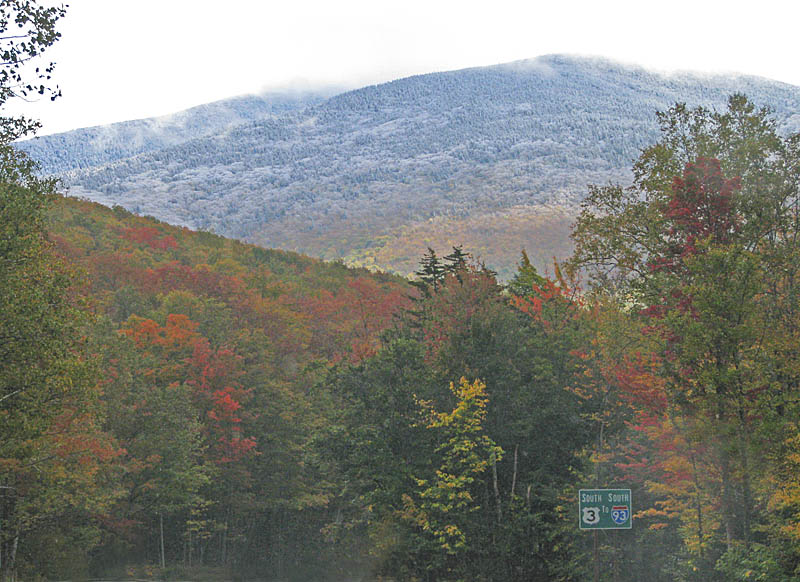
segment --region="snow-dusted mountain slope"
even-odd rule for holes
[[[45,173],[62,173],[70,170],[100,166],[120,159],[177,145],[196,138],[214,134],[240,124],[261,120],[319,103],[340,91],[332,89],[314,91],[271,93],[243,96],[201,105],[174,114],[86,128],[35,138],[20,142],[18,146],[40,162]]]
[[[408,270],[416,258],[399,250],[381,254],[388,246],[402,250],[404,237],[446,243],[465,243],[501,272],[512,266],[520,248],[537,249],[550,212],[560,217],[559,236],[563,240],[569,214],[585,194],[587,184],[628,180],[631,161],[658,135],[655,113],[677,102],[723,109],[730,93],[743,92],[757,104],[770,105],[786,131],[800,129],[800,88],[760,78],[688,74],[664,75],[599,59],[549,56],[502,65],[417,76],[343,93],[312,105],[230,127],[209,135],[98,166],[92,161],[64,175],[74,194],[169,221],[323,257]],[[490,228],[479,243],[465,239],[478,227]],[[561,253],[566,244],[554,243],[541,256]],[[491,233],[491,222],[513,225]],[[45,154],[45,167],[54,166]]]

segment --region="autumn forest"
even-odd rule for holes
[[[516,272],[506,281],[462,246],[424,252],[411,279],[252,245],[64,195],[12,141],[37,127],[25,118],[3,118],[0,148],[0,581],[52,579],[539,581],[790,581],[800,577],[800,135],[780,133],[771,112],[734,93],[723,111],[677,104],[658,114],[660,138],[642,151],[632,168],[632,186],[591,186],[572,229],[572,255],[540,273],[521,245]],[[11,39],[0,76],[0,105],[29,91],[58,97],[44,68],[26,85],[26,61],[57,40],[55,25],[64,12],[24,2],[1,4],[3,31],[14,21],[39,31],[23,43]],[[632,528],[587,533],[579,528],[579,489],[631,489]]]

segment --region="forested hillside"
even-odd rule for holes
[[[2,498],[3,528],[0,549],[5,564],[27,576],[37,572],[48,577],[86,575],[88,567],[107,574],[161,563],[161,528],[167,564],[219,565],[242,560],[254,544],[276,545],[265,560],[297,559],[320,548],[299,543],[318,526],[333,485],[321,477],[308,444],[324,412],[315,406],[313,387],[334,362],[357,362],[379,349],[378,333],[392,323],[392,313],[408,303],[409,286],[401,279],[359,271],[282,251],[265,250],[206,233],[192,232],[88,202],[59,197],[46,217],[52,245],[43,256],[62,277],[61,287],[72,281],[68,296],[75,322],[68,319],[56,333],[78,333],[69,340],[75,363],[49,372],[64,375],[59,381],[81,385],[89,396],[38,404],[36,391],[2,411],[20,420],[23,413],[52,419],[52,424],[30,434],[30,445],[46,457],[40,462],[14,465],[25,449],[13,444],[22,433],[15,423],[6,425],[0,456],[3,484],[17,492]],[[9,330],[19,326],[28,312],[3,305]],[[36,288],[17,292],[15,303],[35,302]],[[287,529],[280,517],[308,521]],[[9,206],[4,204],[3,225],[10,225]],[[30,356],[20,355],[19,366],[31,365]],[[93,560],[84,553],[96,545]],[[30,272],[19,274],[33,284]]]
[[[79,129],[63,133],[34,138],[19,142],[16,146],[40,162],[42,172],[48,175],[105,165],[114,161],[184,143],[193,139],[223,132],[234,126],[265,119],[285,112],[304,108],[318,103],[337,92],[332,90],[286,92],[244,96],[201,105],[175,114]]]
[[[270,580],[416,579],[423,580],[590,580],[594,568],[620,581],[792,580],[800,570],[797,345],[800,136],[779,136],[775,119],[737,94],[720,113],[676,105],[660,115],[661,137],[637,158],[633,187],[593,187],[573,232],[577,252],[549,278],[540,275],[524,252],[508,285],[458,247],[442,257],[430,249],[421,255],[413,282],[259,247],[50,193],[51,184],[34,178],[24,157],[6,157],[0,198],[3,365],[0,381],[0,549],[4,578],[111,576],[126,578],[264,578]],[[578,491],[583,488],[631,489],[632,528],[593,535],[579,528]]]
[[[760,78],[659,74],[598,59],[551,56],[510,64],[417,76],[343,93],[318,104],[127,159],[65,174],[71,193],[179,224],[329,259],[343,258],[350,264],[389,268],[407,274],[414,270],[417,255],[429,245],[445,254],[452,245],[465,244],[508,279],[523,245],[540,271],[548,266],[553,256],[568,256],[567,227],[589,183],[630,182],[629,166],[643,147],[655,139],[659,128],[654,113],[677,102],[722,109],[729,94],[742,91],[755,102],[774,107],[780,126],[786,130],[799,127],[800,89]]]

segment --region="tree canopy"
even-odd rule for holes
[[[62,94],[58,86],[54,82],[52,76],[55,66],[53,62],[42,61],[42,55],[62,36],[56,27],[57,23],[66,13],[66,6],[41,6],[34,0],[8,0],[0,3],[0,110],[11,100],[17,99],[28,100],[44,97],[54,100]],[[0,117],[0,141],[8,143],[39,128],[39,122],[25,117],[5,117]]]
[[[634,184],[626,189],[613,186],[592,189],[574,231],[576,248],[570,267],[588,273],[596,292],[614,297],[638,325],[636,342],[651,353],[656,365],[649,371],[663,382],[665,408],[646,414],[652,436],[676,448],[662,478],[650,490],[666,498],[662,504],[684,520],[682,535],[698,566],[710,576],[716,563],[723,570],[772,544],[788,540],[779,530],[767,528],[763,517],[768,507],[776,507],[775,496],[786,499],[782,486],[775,489],[770,474],[785,469],[784,453],[795,437],[796,392],[797,286],[800,269],[800,185],[798,135],[781,136],[767,109],[758,109],[742,95],[733,95],[724,113],[678,105],[659,115],[663,139],[644,151],[634,166]],[[676,470],[678,458],[682,459],[685,483],[677,487]]]

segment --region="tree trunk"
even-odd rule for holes
[[[511,498],[512,502],[515,495],[515,488],[517,479],[518,459],[518,445],[519,444],[515,445],[514,456],[513,475],[511,489],[511,495],[510,500]]]
[[[5,569],[3,573],[4,578],[4,582],[15,582],[16,578],[16,558],[19,542],[19,534],[17,531],[7,551],[5,563]]]
[[[497,522],[499,525],[502,521],[502,513],[500,491],[499,491],[497,471],[496,464],[496,458],[492,458],[493,483],[494,493],[496,502],[496,506]]]
[[[165,559],[164,536],[163,513],[159,513],[160,525],[160,552],[161,568],[165,570]]]
[[[735,537],[734,515],[733,482],[731,467],[731,462],[728,444],[725,434],[725,422],[726,416],[724,403],[720,394],[728,392],[717,386],[716,419],[716,425],[715,430],[716,444],[719,448],[722,485],[722,516],[726,539],[726,550],[730,551]],[[722,358],[717,357],[717,366],[722,367]]]
[[[724,442],[721,442],[721,460],[722,494],[722,509],[726,540],[726,550],[731,550],[733,541],[735,537],[735,533],[733,513],[733,488],[730,464],[730,457]]]
[[[743,413],[740,421],[739,442],[742,470],[743,500],[743,528],[742,535],[746,550],[749,549],[750,534],[751,526],[751,510],[752,496],[750,484],[749,465],[749,458],[750,435],[744,423]]]
[[[704,559],[704,552],[703,539],[704,535],[703,528],[701,490],[696,465],[696,460],[693,454],[690,456],[693,470],[693,477],[695,485],[696,493],[695,497],[696,503],[697,529],[698,533],[698,545],[701,559]]]

